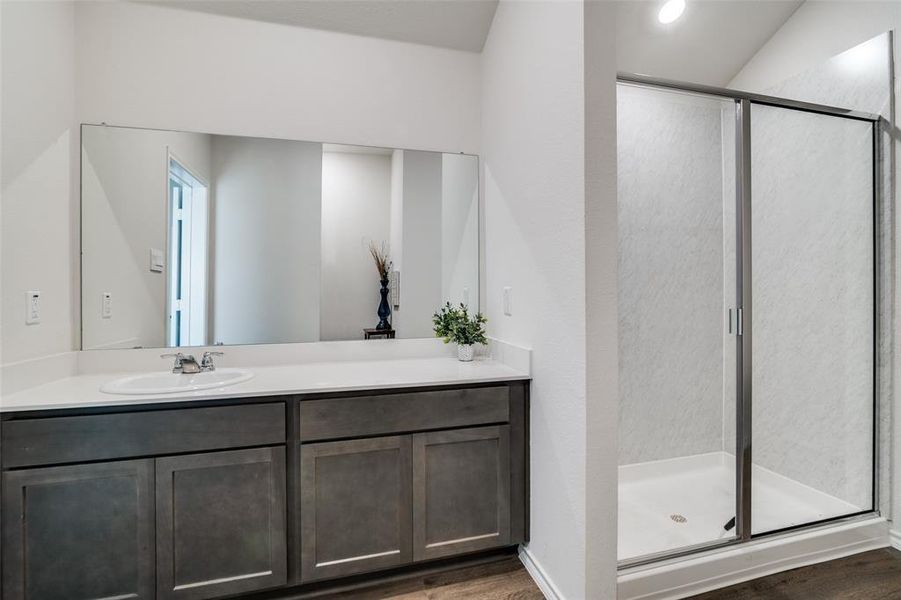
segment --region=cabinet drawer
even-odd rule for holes
[[[270,403],[93,415],[43,418],[5,421],[2,425],[2,466],[8,468],[46,464],[79,462],[262,445],[283,444],[285,440],[285,404],[280,402]]]
[[[489,387],[422,391],[303,401],[299,405],[299,434],[302,442],[331,439],[369,436],[507,422],[509,418],[509,386],[493,386]]]

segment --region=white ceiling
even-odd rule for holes
[[[687,6],[681,18],[666,26],[658,22],[656,15],[663,1],[633,0],[617,2],[617,69],[622,71],[716,86],[726,86],[742,68],[802,4],[804,0],[686,0]]]
[[[203,12],[261,21],[341,32],[475,52],[482,51],[499,0],[146,0],[150,3]]]

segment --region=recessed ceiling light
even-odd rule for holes
[[[678,19],[682,14],[686,5],[685,0],[667,0],[658,12],[658,19],[660,23],[665,24],[671,23]]]

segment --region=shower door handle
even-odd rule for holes
[[[731,334],[735,332],[737,336],[742,336],[743,328],[742,322],[743,312],[741,308],[735,309],[735,326],[733,329],[733,309],[729,308],[728,311],[728,333]]]

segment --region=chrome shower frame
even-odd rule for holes
[[[736,510],[735,536],[728,538],[618,561],[619,569],[626,569],[745,543],[757,539],[879,516],[879,489],[880,455],[879,449],[880,377],[879,355],[881,332],[880,312],[881,210],[883,197],[882,140],[886,124],[881,116],[865,112],[748,92],[620,72],[616,83],[730,100],[735,103],[736,181],[736,295],[739,304],[737,308],[736,363],[737,402],[736,411]],[[873,420],[872,429],[872,506],[867,510],[757,534],[752,533],[751,488],[752,446],[752,374],[751,219],[751,108],[754,104],[856,120],[870,123],[872,132],[873,234]]]

